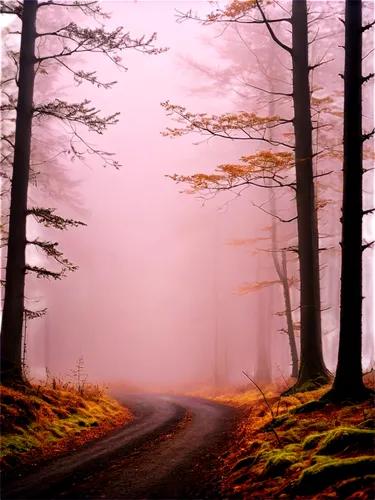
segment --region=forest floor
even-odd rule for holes
[[[95,384],[85,384],[81,390],[73,384],[54,380],[53,384],[32,385],[30,389],[20,391],[0,386],[0,471],[19,465],[26,465],[56,457],[79,448],[86,443],[108,434],[130,421],[133,417],[129,410],[125,408],[105,394],[105,389]]]
[[[224,449],[217,450],[215,465],[207,476],[199,498],[217,498],[266,499],[281,498],[304,499],[375,499],[375,467],[375,410],[372,400],[356,405],[321,405],[317,402],[329,387],[280,398],[280,387],[273,386],[264,389],[263,394],[248,387],[213,395],[212,390],[184,391],[186,395],[202,397],[237,409],[240,418]],[[50,460],[82,447],[131,421],[134,417],[130,411],[105,394],[105,390],[96,385],[87,385],[80,391],[71,384],[60,383],[53,387],[49,384],[34,386],[26,392],[19,392],[1,386],[1,469],[11,469],[18,465],[29,467],[42,460]],[[374,387],[373,374],[365,380],[367,385]],[[119,392],[129,392],[129,387],[120,385]]]
[[[269,499],[273,498],[314,499],[375,499],[375,493],[375,429],[375,412],[373,400],[356,405],[332,405],[320,406],[316,401],[329,389],[325,387],[311,392],[298,393],[292,396],[281,397],[271,388],[263,394],[252,390],[238,394],[211,397],[215,401],[239,408],[244,413],[229,448],[221,457],[221,470],[219,482],[208,484],[202,494],[207,498],[246,498]],[[365,385],[375,386],[369,376]]]

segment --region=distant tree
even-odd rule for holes
[[[345,17],[345,53],[344,86],[344,149],[343,172],[342,237],[341,245],[342,249],[341,280],[340,326],[338,362],[333,388],[322,398],[336,402],[364,400],[374,394],[363,384],[362,361],[362,252],[373,243],[363,243],[362,226],[363,216],[372,213],[374,209],[363,211],[363,143],[374,135],[375,129],[363,134],[362,125],[362,86],[375,76],[374,74],[362,75],[362,33],[374,26],[374,21],[362,26],[362,0],[346,0]]]
[[[0,4],[0,13],[17,15],[22,22],[20,53],[16,57],[19,69],[17,77],[18,95],[16,102],[10,101],[7,105],[16,107],[16,117],[14,137],[14,150],[9,219],[9,229],[4,301],[1,334],[1,359],[2,383],[10,385],[26,383],[22,367],[22,330],[24,315],[25,274],[32,271],[39,277],[59,279],[66,270],[75,270],[74,266],[64,257],[54,242],[26,241],[26,220],[28,215],[32,215],[41,223],[61,230],[83,224],[72,219],[65,219],[55,214],[54,209],[39,207],[28,207],[28,193],[30,174],[30,161],[33,118],[39,120],[48,117],[62,121],[73,131],[70,147],[73,156],[83,160],[87,154],[97,155],[108,165],[118,168],[119,164],[110,153],[97,149],[87,143],[81,135],[80,127],[85,127],[90,131],[102,135],[108,126],[118,123],[118,113],[108,116],[101,117],[98,110],[91,106],[88,100],[76,103],[70,103],[57,98],[50,102],[34,103],[34,85],[36,72],[48,72],[48,63],[52,60],[71,73],[76,83],[87,82],[109,90],[115,82],[101,82],[95,72],[76,70],[66,62],[68,57],[82,53],[97,53],[105,55],[118,67],[123,67],[118,52],[127,49],[134,49],[149,54],[157,54],[165,50],[155,48],[153,44],[156,38],[156,33],[146,40],[144,36],[135,40],[120,27],[109,33],[101,26],[97,28],[85,28],[72,21],[52,31],[38,33],[36,26],[37,18],[47,9],[53,9],[58,19],[58,9],[65,8],[76,10],[97,20],[110,18],[96,1],[70,2],[28,0],[22,3],[17,1]],[[26,244],[35,245],[63,265],[62,272],[50,271],[42,267],[27,265],[26,260]],[[52,38],[59,40],[60,48],[56,53],[43,53],[43,38]],[[77,143],[83,144],[84,150],[77,148]]]
[[[258,307],[256,318],[254,318],[254,326],[256,330],[256,336],[255,340],[256,346],[256,352],[254,378],[259,385],[266,386],[272,382],[271,357],[271,330],[272,308],[272,288],[266,287],[259,291],[256,298]],[[258,253],[257,259],[256,278],[258,282],[260,278],[260,273],[265,255]]]

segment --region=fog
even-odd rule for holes
[[[274,314],[283,310],[282,288],[278,285],[243,295],[238,292],[244,284],[277,279],[269,252],[257,251],[264,243],[235,246],[233,242],[267,237],[264,227],[271,225],[270,216],[255,206],[268,199],[267,190],[251,187],[237,196],[233,193],[224,193],[207,200],[181,192],[187,187],[174,182],[165,175],[211,173],[220,164],[237,162],[241,155],[254,153],[264,146],[253,141],[209,140],[194,134],[172,139],[161,135],[165,128],[175,126],[160,104],[168,100],[195,112],[219,113],[244,109],[244,103],[236,93],[218,85],[215,92],[203,91],[201,86],[213,84],[187,63],[192,60],[217,70],[228,67],[228,61],[218,56],[226,38],[216,26],[203,26],[193,21],[176,23],[176,9],[183,12],[193,9],[203,15],[213,10],[208,2],[138,1],[104,1],[101,6],[113,15],[106,23],[107,31],[123,25],[134,36],[158,34],[156,45],[170,50],[160,55],[146,55],[128,50],[121,55],[128,71],[120,71],[105,57],[90,54],[76,59],[75,67],[97,71],[100,79],[119,82],[109,91],[85,83],[76,87],[70,74],[62,71],[46,82],[42,77],[36,87],[46,85],[59,97],[75,102],[87,98],[106,116],[120,111],[120,121],[100,136],[81,131],[89,143],[114,154],[121,168],[103,167],[103,161],[90,154],[85,163],[69,161],[69,154],[58,159],[66,170],[67,179],[78,181],[67,202],[45,195],[44,206],[56,207],[61,215],[84,221],[88,225],[62,232],[50,229],[42,231],[34,221],[29,223],[28,234],[60,243],[64,255],[80,269],[61,280],[29,280],[27,296],[34,308],[47,308],[47,316],[27,322],[27,363],[32,377],[43,377],[46,366],[53,374],[65,376],[82,355],[89,381],[121,381],[152,387],[181,387],[211,385],[215,382],[215,360],[221,385],[244,383],[242,369],[254,375],[261,364],[269,362],[274,378],[290,375],[290,356],[287,336],[279,333],[286,319]],[[336,256],[324,256],[323,307],[331,312],[323,313],[325,359],[330,371],[336,367],[338,340],[339,269]],[[364,340],[363,364],[366,368],[374,359],[374,325],[371,288],[374,251],[369,249],[365,264],[365,281]],[[51,121],[35,130],[35,149],[44,143],[53,148],[54,138],[67,136],[63,148],[69,143],[68,130]],[[291,192],[279,196],[283,217],[295,209]],[[344,57],[342,52],[327,73],[333,76],[342,71]],[[29,251],[29,259],[45,266],[47,261],[40,253]],[[268,360],[259,360],[259,346],[264,341],[268,347]],[[375,233],[373,221],[365,227],[368,241]],[[339,207],[337,207],[336,242],[339,237]],[[372,176],[367,203],[373,201]],[[331,85],[341,90],[342,82],[337,81]],[[291,293],[298,299],[298,285]],[[290,226],[279,231],[294,232]],[[295,261],[290,272],[297,273]]]

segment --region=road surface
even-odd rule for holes
[[[218,464],[217,457],[218,453],[224,450],[225,442],[233,428],[236,413],[231,408],[198,398],[175,396],[133,394],[118,399],[136,415],[135,420],[114,433],[64,457],[58,458],[38,470],[16,478],[4,478],[1,495],[2,499],[92,499],[106,498],[111,499],[153,499],[202,498],[202,494],[199,489],[206,479],[215,475],[214,471]]]

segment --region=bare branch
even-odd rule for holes
[[[375,126],[372,131],[366,134],[363,134],[362,137],[362,142],[364,142],[372,137],[375,133]]]
[[[271,26],[269,21],[266,17],[262,8],[259,2],[259,0],[256,0],[256,4],[261,14],[262,18],[264,22],[265,23],[270,35],[273,40],[277,44],[291,55],[292,55],[292,48],[283,43],[275,34]],[[289,22],[291,22],[291,19],[289,19]]]
[[[375,242],[375,240],[368,243],[364,243],[366,244],[362,245],[362,251],[364,251],[372,246]]]
[[[361,84],[363,84],[367,82],[372,79],[375,75],[375,73],[370,73],[367,75],[362,77],[361,80]]]
[[[365,31],[370,29],[374,26],[375,22],[375,21],[373,21],[369,23],[368,24],[363,26],[361,31],[363,32],[361,33],[365,32]]]
[[[297,216],[293,217],[292,218],[287,220],[283,219],[277,215],[273,213],[269,212],[262,207],[261,205],[256,205],[253,201],[252,205],[258,208],[265,213],[275,218],[281,222],[285,223],[289,223],[294,221],[297,220]]]

